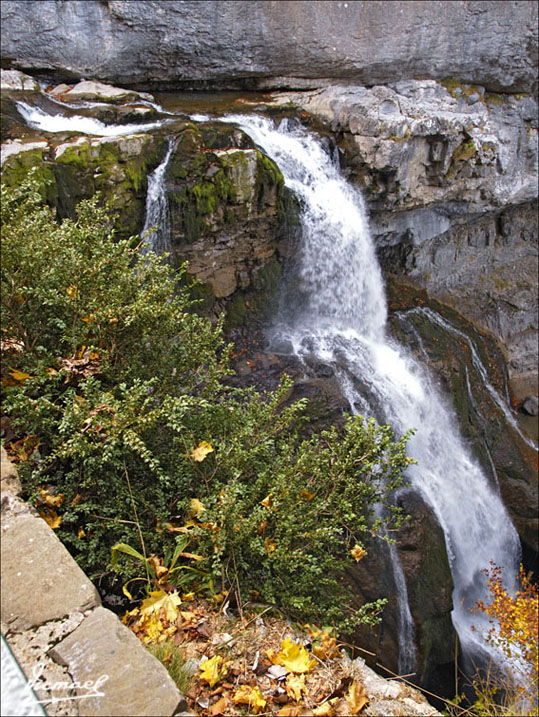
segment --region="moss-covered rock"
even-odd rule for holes
[[[87,137],[67,141],[55,147],[41,147],[11,155],[5,161],[3,167],[3,180],[9,184],[19,184],[26,173],[33,167],[37,168],[38,175],[43,181],[43,192],[50,204],[56,207],[60,217],[73,217],[76,204],[82,199],[89,198],[97,191],[102,192],[104,200],[110,201],[111,207],[118,215],[116,227],[119,237],[126,238],[140,231],[144,222],[145,200],[148,173],[154,169],[162,158],[165,141],[160,135],[134,134],[124,137],[98,138]]]
[[[284,225],[283,178],[275,163],[253,147],[250,138],[237,128],[221,123],[209,122],[197,125],[189,124],[177,135],[174,151],[166,172],[171,224],[171,251],[174,262],[189,261],[189,272],[207,286],[217,301],[215,311],[225,308],[229,315],[229,326],[241,324],[243,313],[268,305],[269,286],[276,286],[275,276],[279,273],[277,256]],[[262,298],[254,300],[260,289]],[[249,287],[255,289],[245,294]]]

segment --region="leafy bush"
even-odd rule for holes
[[[76,221],[57,222],[52,211],[42,201],[37,183],[31,178],[15,189],[2,187],[3,256],[2,275],[3,376],[5,408],[15,428],[26,436],[19,443],[21,475],[28,496],[39,506],[83,567],[94,576],[108,572],[111,548],[119,542],[140,548],[146,557],[174,552],[177,534],[189,537],[189,548],[205,558],[196,568],[222,590],[278,604],[307,619],[344,621],[348,594],[340,577],[358,553],[364,534],[376,530],[372,507],[402,482],[401,472],[410,461],[405,455],[406,436],[396,443],[389,428],[351,417],[340,434],[335,428],[309,439],[302,438],[306,402],[285,405],[291,382],[285,376],[278,390],[264,398],[254,391],[227,387],[229,348],[223,342],[221,329],[194,312],[183,267],[176,272],[158,256],[138,254],[136,241],[116,241],[110,217],[95,199],[79,204]],[[134,577],[135,563],[123,555],[118,568],[124,578]],[[355,617],[366,620],[381,608],[378,602]],[[397,509],[390,509],[389,526],[401,521]]]

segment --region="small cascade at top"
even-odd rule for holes
[[[515,529],[498,494],[460,436],[454,413],[431,383],[429,377],[405,349],[386,336],[387,311],[381,272],[376,258],[361,197],[344,179],[317,139],[302,128],[284,121],[277,130],[269,119],[256,116],[227,116],[226,121],[237,122],[280,167],[287,186],[300,198],[302,233],[294,292],[274,330],[274,339],[289,344],[300,360],[313,357],[334,365],[353,412],[371,415],[391,425],[398,436],[412,427],[416,431],[408,443],[408,453],[418,461],[406,474],[410,482],[432,508],[443,530],[454,583],[452,618],[465,654],[490,658],[500,664],[504,656],[486,643],[483,636],[490,626],[484,615],[470,613],[477,600],[489,598],[483,570],[492,562],[504,568],[508,588],[512,590],[520,557],[520,543]],[[406,621],[405,611],[400,610],[401,620]],[[398,590],[400,581],[394,570]]]
[[[168,251],[170,247],[170,218],[165,186],[165,173],[174,149],[174,140],[169,140],[167,151],[161,163],[148,177],[148,185],[146,201],[146,210],[145,221],[141,236],[144,242],[140,252],[144,254],[150,251],[160,254]]]

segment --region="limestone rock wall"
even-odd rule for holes
[[[53,0],[2,1],[2,61],[21,69],[67,78],[87,76],[128,86],[243,87],[247,88],[320,86],[321,80],[346,80],[359,84],[371,85],[418,77],[456,77],[483,85],[493,90],[530,91],[536,82],[537,4],[531,0],[516,2],[476,1],[433,2],[323,1],[314,3],[303,0],[287,2],[255,0],[247,5],[233,0],[170,0],[165,3],[154,0],[125,1],[72,0],[64,3]]]

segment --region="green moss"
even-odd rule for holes
[[[256,194],[258,211],[261,211],[266,203],[271,203],[272,195],[275,196],[278,202],[278,209],[280,213],[283,211],[282,198],[284,183],[284,177],[275,162],[257,150]]]
[[[502,96],[499,94],[490,93],[486,95],[485,96],[485,103],[488,105],[494,106],[498,106],[502,105],[504,100]]]
[[[464,97],[465,99],[469,100],[472,95],[478,94],[480,98],[483,98],[484,89],[478,85],[472,84],[464,83],[454,78],[446,78],[440,81],[440,84],[446,88],[454,98],[458,100],[460,97]]]
[[[475,155],[477,151],[475,144],[472,139],[465,142],[456,148],[452,155],[452,159],[454,162],[461,161],[465,161],[469,159]]]
[[[40,194],[48,203],[56,205],[57,191],[54,173],[52,164],[44,159],[44,152],[46,148],[34,148],[29,150],[12,155],[6,159],[2,168],[2,179],[9,186],[14,187],[20,185],[23,180],[31,168],[36,168],[37,173],[36,178],[40,184]]]

